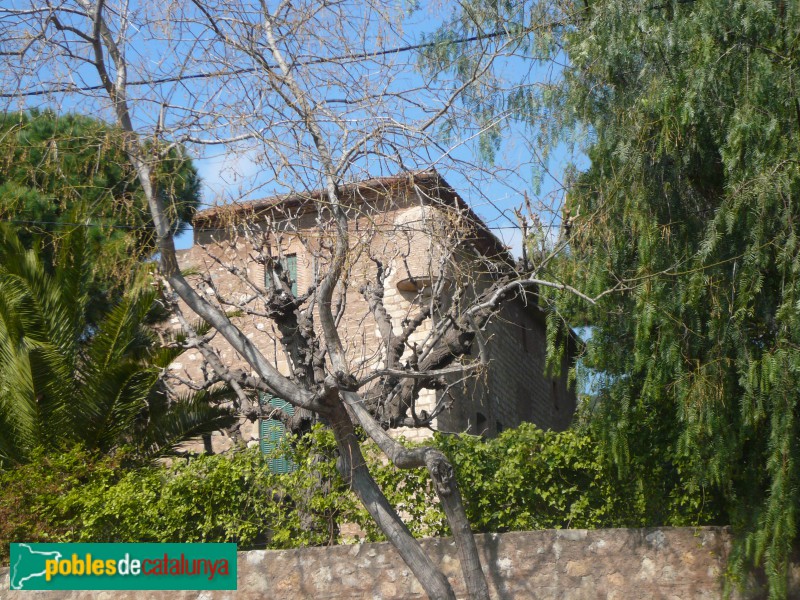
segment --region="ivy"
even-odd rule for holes
[[[9,541],[128,542],[237,542],[240,548],[288,548],[383,540],[382,535],[335,470],[335,442],[329,432],[319,427],[302,438],[290,438],[275,452],[299,466],[289,474],[274,474],[257,448],[226,455],[195,456],[165,465],[135,465],[123,451],[112,456],[96,456],[78,448],[57,456],[37,455],[30,464],[0,472],[0,541],[0,561],[7,561]],[[529,423],[489,441],[475,436],[437,436],[434,443],[452,459],[473,530],[488,532],[553,528],[586,528],[705,523],[714,521],[708,506],[702,503],[702,491],[685,491],[672,499],[669,517],[646,513],[644,495],[633,479],[620,479],[612,465],[605,462],[595,441],[579,431],[544,432]],[[399,470],[387,464],[373,444],[364,448],[374,477],[417,537],[449,535],[446,522],[425,470]]]

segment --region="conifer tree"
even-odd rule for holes
[[[97,275],[93,282],[91,315],[104,311],[119,300],[135,269],[133,264],[151,257],[155,252],[155,237],[152,222],[140,184],[125,158],[122,133],[119,129],[92,117],[67,112],[60,114],[50,110],[0,113],[0,219],[13,223],[24,245],[30,249],[36,244],[46,267],[51,268],[61,242],[75,227],[86,227],[93,257],[92,265]],[[190,158],[180,146],[175,146],[161,162],[156,177],[176,233],[186,228],[200,201],[200,180]],[[80,223],[74,223],[76,214],[82,214]]]

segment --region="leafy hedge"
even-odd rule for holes
[[[237,542],[241,548],[286,548],[347,542],[359,536],[343,534],[339,526],[350,523],[369,542],[383,537],[335,471],[334,442],[329,432],[317,428],[311,435],[284,445],[279,452],[299,466],[295,472],[283,475],[271,474],[257,448],[228,455],[194,457],[167,465],[129,466],[123,453],[110,457],[95,457],[80,449],[55,456],[37,456],[31,464],[0,473],[0,560],[7,561],[8,541]],[[603,464],[593,440],[577,432],[546,432],[525,424],[490,441],[471,436],[438,436],[435,442],[454,462],[470,521],[477,532],[553,528],[586,528],[667,524],[649,522],[635,484],[618,479],[614,470]],[[417,536],[447,535],[448,529],[425,470],[401,471],[385,463],[372,445],[365,448],[375,479]],[[676,509],[673,519],[683,524],[709,522],[709,510],[694,510],[699,504],[690,498]]]

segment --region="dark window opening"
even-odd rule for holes
[[[559,384],[558,380],[553,379],[552,384],[552,395],[553,407],[556,413],[560,411],[560,395]]]
[[[487,419],[482,413],[478,412],[476,415],[476,419],[475,430],[476,435],[484,435],[486,431],[487,427]]]

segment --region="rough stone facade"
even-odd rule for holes
[[[467,242],[483,253],[504,252],[499,243],[466,207],[461,198],[433,171],[406,178],[383,178],[351,186],[346,192],[358,200],[351,202],[351,253],[346,301],[340,328],[354,372],[364,373],[381,366],[378,327],[358,287],[375,279],[377,258],[387,273],[384,283],[384,304],[399,334],[403,318],[415,314],[426,294],[413,288],[420,282],[429,288],[444,277],[446,295],[461,289],[481,287],[481,275],[472,272],[470,258],[460,258],[443,268],[445,250],[469,237],[458,231],[466,220],[477,224],[478,237]],[[539,309],[518,300],[508,304],[486,328],[489,368],[471,383],[454,385],[447,393],[453,401],[434,423],[437,430],[491,435],[529,420],[544,428],[563,429],[569,424],[576,405],[575,394],[567,388],[565,367],[559,377],[545,377],[545,321]],[[181,266],[206,275],[214,284],[200,283],[197,288],[205,295],[238,299],[246,298],[249,292],[242,281],[227,271],[221,263],[236,263],[249,278],[260,283],[266,279],[265,266],[254,262],[252,242],[242,235],[242,221],[257,228],[269,218],[275,247],[271,255],[296,258],[298,294],[303,294],[313,282],[315,270],[325,269],[313,256],[315,251],[333,235],[319,226],[318,216],[311,208],[313,203],[294,197],[243,204],[232,210],[214,209],[198,214],[195,223],[195,246],[179,255]],[[289,366],[277,343],[278,335],[269,319],[247,316],[235,318],[244,333],[285,374]],[[170,368],[178,374],[198,379],[203,361],[199,351],[186,352]],[[417,411],[431,411],[443,393],[424,389],[416,405]],[[216,341],[226,363],[239,367],[246,366],[226,342]],[[258,439],[258,423],[245,423],[241,431],[250,445]],[[396,432],[414,440],[430,436],[430,430],[399,428]],[[422,342],[431,331],[430,319],[415,332],[410,342]],[[214,449],[225,449],[231,441],[215,436]],[[177,318],[171,326],[180,328]]]
[[[540,599],[545,600],[688,600],[719,599],[723,598],[724,574],[730,543],[730,534],[722,527],[688,528],[537,531],[476,535],[492,598],[506,600]],[[50,600],[151,598],[155,600],[181,600],[200,597],[209,600],[245,600],[267,598],[278,600],[310,598],[317,600],[349,599],[412,600],[426,597],[418,583],[388,543],[277,551],[239,552],[237,592],[8,592],[8,569],[0,573],[0,597]],[[423,540],[426,552],[439,564],[452,583],[459,599],[464,597],[457,555],[451,538]],[[800,597],[800,571],[795,564],[790,587],[790,598]],[[734,598],[757,597],[734,594]]]

